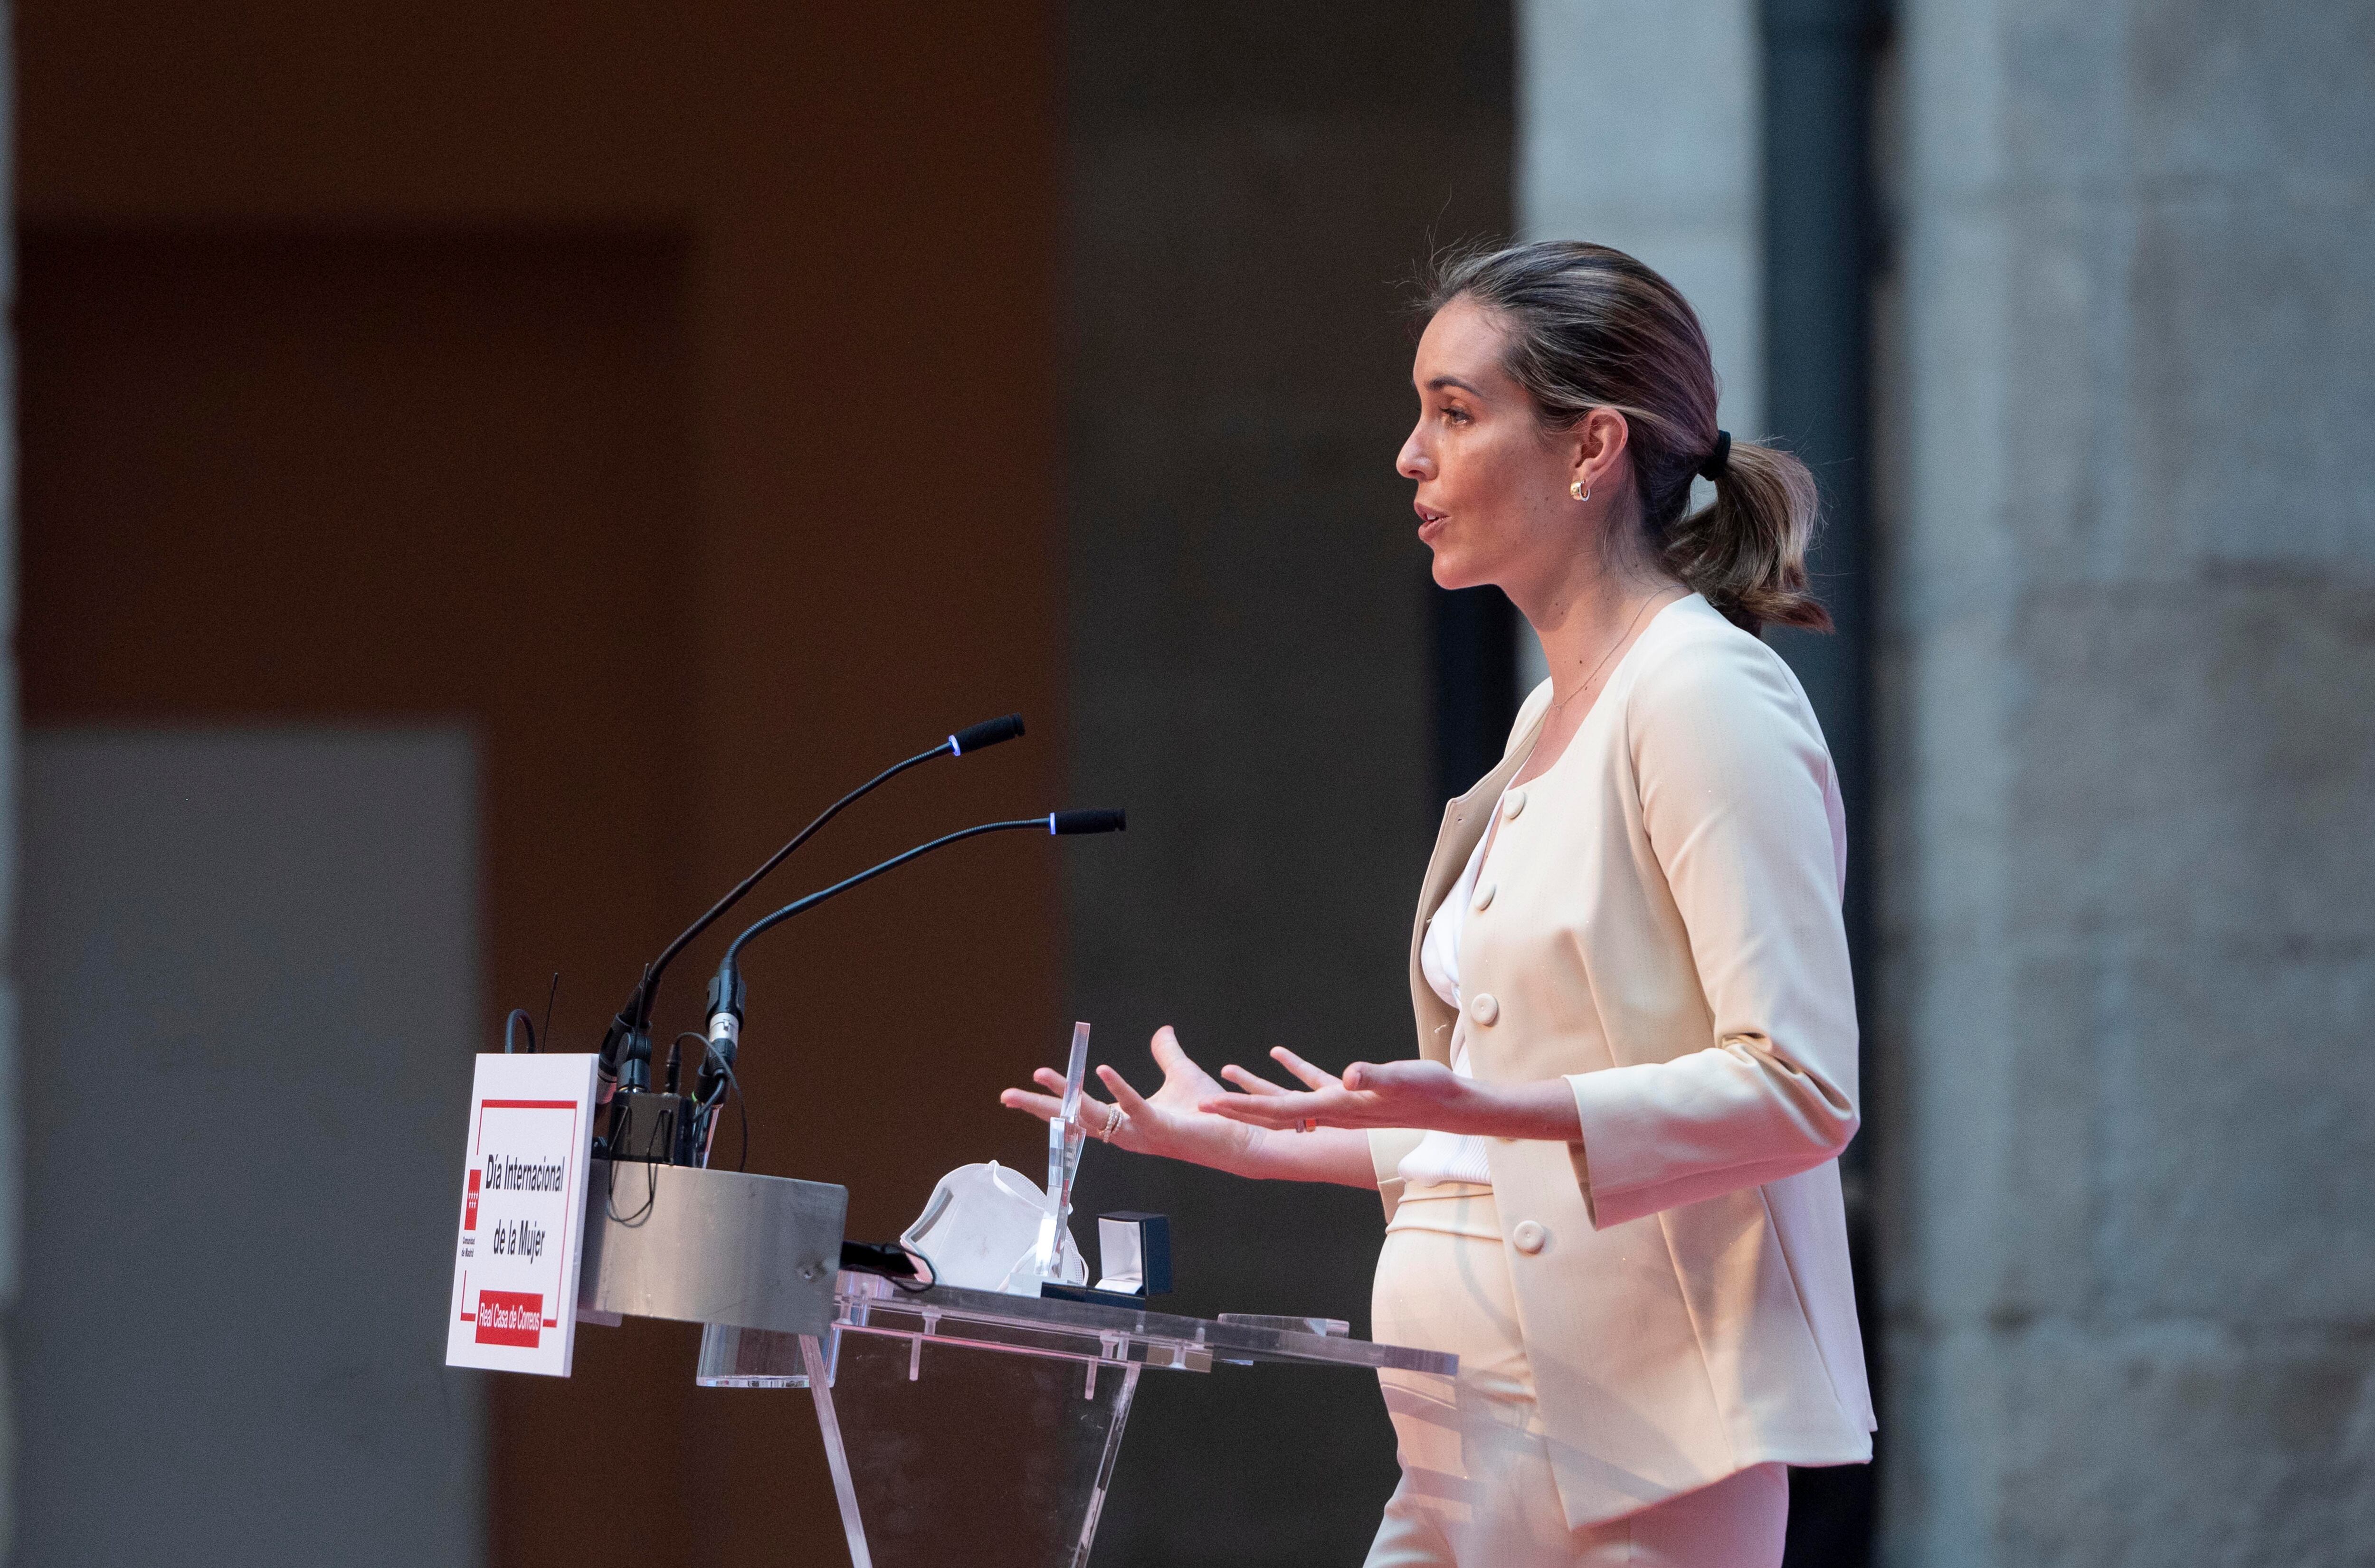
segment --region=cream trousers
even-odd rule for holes
[[[1366,1568],[1778,1568],[1788,1509],[1786,1467],[1762,1464],[1623,1518],[1570,1531],[1553,1474],[1520,1335],[1507,1256],[1490,1187],[1450,1184],[1406,1192],[1388,1228],[1372,1297],[1374,1339],[1457,1353],[1461,1360],[1457,1378],[1387,1371],[1379,1373],[1403,1469],[1366,1561]]]

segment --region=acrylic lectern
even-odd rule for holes
[[[1334,1320],[1227,1315],[1207,1320],[1092,1302],[936,1286],[838,1267],[847,1193],[841,1186],[697,1168],[595,1163],[579,1310],[591,1322],[634,1315],[704,1324],[696,1380],[707,1387],[807,1391],[816,1410],[853,1568],[1081,1568],[1086,1565],[1137,1385],[1147,1370],[1199,1373],[1260,1362],[1456,1374],[1456,1356],[1355,1340]]]

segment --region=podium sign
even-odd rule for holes
[[[482,1055],[477,1058],[448,1330],[447,1365],[566,1376],[571,1370],[588,1192],[589,1144],[597,1058],[593,1054],[539,1055]]]

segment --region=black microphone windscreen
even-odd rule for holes
[[[1126,828],[1126,814],[1123,808],[1090,808],[1052,813],[1050,819],[1051,832],[1058,835],[1098,833],[1123,831]]]
[[[953,734],[950,738],[956,753],[960,756],[1021,737],[1026,732],[1022,714],[1012,713],[970,725]]]

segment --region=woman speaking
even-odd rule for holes
[[[1817,498],[1799,461],[1719,431],[1711,357],[1694,311],[1662,277],[1607,247],[1557,242],[1462,255],[1438,268],[1412,372],[1420,416],[1399,457],[1441,586],[1498,585],[1539,633],[1552,675],[1522,705],[1502,762],[1447,808],[1418,903],[1409,961],[1418,1058],[1351,1066],[1339,1079],[1282,1047],[1270,1053],[1305,1088],[1291,1091],[1235,1066],[1209,1078],[1165,1028],[1152,1042],[1164,1083],[1150,1097],[1100,1067],[1112,1102],[1081,1113],[1089,1130],[1121,1147],[1259,1177],[1374,1186],[1388,1211],[1372,1310],[1377,1339],[1458,1353],[1457,1379],[1383,1373],[1402,1473],[1368,1556],[1369,1568],[1629,1563],[1691,1568],[1775,1568],[1782,1557],[1789,1467],[1867,1461],[1873,1422],[1851,1291],[1837,1158],[1856,1129],[1857,1033],[1841,909],[1846,851],[1842,802],[1823,737],[1800,683],[1755,633],[1766,623],[1827,628],[1802,566]],[[1015,1089],[1003,1102],[1046,1117],[1057,1101]],[[1713,504],[1689,511],[1693,477],[1712,481]]]

